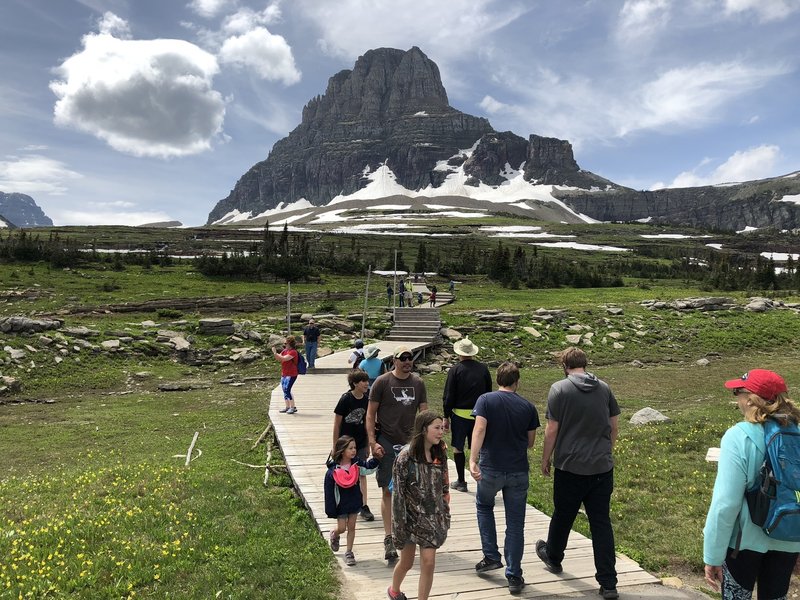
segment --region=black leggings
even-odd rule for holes
[[[729,547],[724,566],[723,600],[747,600],[751,598],[754,587],[758,584],[758,600],[777,600],[787,597],[791,576],[798,557],[798,553],[793,553],[774,551],[763,553],[747,550],[739,550],[738,555],[733,559],[734,550]]]

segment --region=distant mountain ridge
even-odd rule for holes
[[[800,178],[786,177],[729,186],[713,186],[643,192],[624,187],[578,167],[570,142],[531,134],[527,139],[510,132],[496,132],[485,118],[469,115],[450,107],[437,65],[416,46],[407,51],[385,48],[368,51],[356,61],[353,69],[341,71],[329,79],[325,94],[315,97],[303,108],[302,121],[288,136],[276,142],[267,158],[253,166],[239,179],[229,196],[218,203],[209,214],[208,223],[226,223],[290,210],[311,209],[313,216],[321,214],[318,208],[387,197],[469,199],[471,208],[484,200],[487,210],[511,212],[540,211],[557,220],[614,221],[648,220],[734,230],[749,225],[792,229],[800,227],[800,207],[797,203],[779,202],[784,195],[800,194]],[[543,210],[548,201],[555,206]]]
[[[42,227],[53,226],[53,222],[36,203],[33,198],[25,194],[0,192],[0,213],[6,221],[14,226],[22,228],[31,227]]]

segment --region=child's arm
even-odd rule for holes
[[[326,472],[324,480],[324,489],[325,511],[326,515],[330,518],[337,518],[336,511],[335,488],[335,484],[332,471],[334,467],[333,467]]]

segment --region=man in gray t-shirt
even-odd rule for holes
[[[393,545],[391,533],[391,494],[388,488],[396,453],[394,447],[409,443],[417,412],[427,410],[427,400],[425,384],[420,377],[413,373],[413,352],[406,346],[400,345],[393,350],[393,370],[378,377],[371,387],[366,419],[366,428],[370,449],[373,457],[380,459],[377,475],[378,484],[382,491],[381,514],[385,532],[384,544],[385,552],[385,559],[391,561],[397,559],[397,552]]]
[[[549,390],[541,470],[544,476],[551,476],[551,457],[555,468],[553,492],[554,510],[549,529],[547,541],[539,540],[536,545],[537,554],[551,572],[560,573],[569,534],[582,503],[590,524],[597,582],[601,585],[599,593],[604,598],[617,598],[614,537],[610,517],[610,499],[613,488],[613,461],[612,452],[618,433],[618,417],[620,410],[615,397],[608,385],[586,370],[587,360],[586,354],[578,348],[570,347],[561,353],[560,359],[566,378],[553,384]]]

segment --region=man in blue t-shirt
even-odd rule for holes
[[[504,545],[506,564],[505,572],[511,593],[519,593],[524,585],[521,566],[524,544],[524,530],[529,480],[529,468],[527,450],[534,445],[536,430],[540,425],[539,414],[530,402],[516,393],[520,377],[519,369],[513,363],[504,362],[497,369],[496,380],[500,390],[480,395],[471,414],[476,418],[470,446],[471,452],[469,467],[473,478],[478,482],[476,497],[477,517],[484,559],[475,565],[476,572],[482,573],[503,567],[498,547],[494,513],[495,497],[500,490],[503,494],[506,520],[506,534]]]

